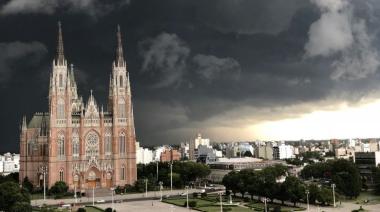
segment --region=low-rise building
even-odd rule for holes
[[[20,155],[18,154],[12,154],[8,152],[1,156],[0,157],[0,173],[3,175],[7,175],[14,172],[19,172],[20,166]]]
[[[170,149],[168,148],[166,149],[161,153],[160,160],[162,162],[179,161],[181,159],[181,155],[179,151],[174,149]]]

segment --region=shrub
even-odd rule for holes
[[[275,206],[274,205],[273,211],[276,212],[281,212],[281,206],[277,206],[279,205]]]
[[[250,202],[250,199],[248,197],[244,197],[243,201],[246,202]]]
[[[23,188],[27,189],[29,193],[32,193],[33,191],[33,184],[29,181],[28,177],[26,177],[23,179],[22,186]]]
[[[196,201],[189,201],[189,207],[193,208],[196,207],[197,203]]]
[[[106,212],[113,212],[112,209],[113,208],[107,208],[103,211]]]
[[[55,183],[50,189],[50,193],[57,195],[58,194],[63,195],[67,192],[68,188],[68,187],[65,182],[61,181],[59,181]]]
[[[223,210],[223,212],[226,211],[231,211],[233,209],[229,207],[224,207]]]
[[[204,198],[206,198],[207,197],[207,193],[201,193],[201,197]]]
[[[193,193],[193,198],[197,198],[199,194],[196,192]]]
[[[86,209],[84,208],[78,208],[77,212],[86,212]]]

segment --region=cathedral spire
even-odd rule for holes
[[[117,44],[116,55],[115,66],[119,67],[124,66],[125,63],[123,53],[122,43],[121,36],[120,25],[118,25],[117,28]]]
[[[56,60],[56,64],[59,65],[64,65],[65,63],[64,52],[63,39],[62,34],[61,23],[59,20],[58,25],[58,36],[57,45]]]

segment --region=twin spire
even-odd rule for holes
[[[57,50],[56,61],[56,65],[62,66],[65,65],[64,51],[63,40],[62,35],[61,22],[58,22],[58,33]]]
[[[58,35],[57,44],[56,61],[56,65],[60,65],[61,66],[65,65],[64,49],[62,31],[61,27],[61,23],[59,20],[58,25]],[[120,25],[118,25],[117,28],[117,47],[116,52],[115,65],[116,67],[120,67],[125,66],[125,62],[123,54],[122,42],[121,35]]]

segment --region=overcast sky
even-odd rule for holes
[[[90,0],[4,0],[0,2],[0,125],[1,129],[0,150],[18,152],[20,120],[24,114],[30,119],[33,113],[48,111],[48,84],[52,61],[56,47],[57,20],[62,22],[66,57],[74,66],[80,94],[87,100],[91,88],[98,103],[106,105],[108,81],[115,52],[115,34],[117,23],[121,26],[126,57],[132,85],[137,138],[143,145],[177,143],[191,139],[199,132],[215,141],[228,141],[266,139],[281,139],[365,137],[380,136],[379,124],[380,104],[377,100],[380,96],[379,52],[380,4],[377,0],[352,1],[346,0],[185,0],[118,0],[112,1]]]

